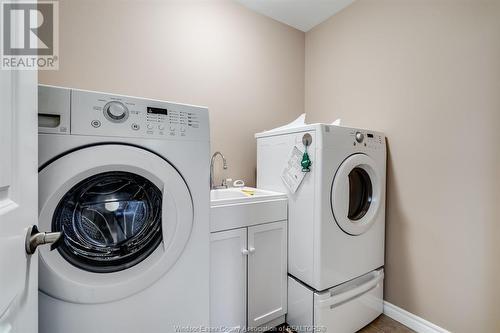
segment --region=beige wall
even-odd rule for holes
[[[359,0],[351,6],[306,34],[306,110],[310,121],[331,121],[340,116],[347,125],[377,129],[387,133],[389,147],[387,196],[386,283],[386,300],[454,332],[500,332],[500,153],[500,2],[473,1]]]
[[[230,0],[110,1],[94,1],[60,0],[60,71],[40,71],[40,83],[68,86],[208,106],[210,110],[212,145],[213,151],[220,150],[227,156],[229,167],[227,176],[248,181],[252,185],[255,181],[255,144],[254,133],[273,127],[286,121],[302,112],[304,101],[304,33],[257,14]]]

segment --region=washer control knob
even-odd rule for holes
[[[356,132],[355,137],[357,142],[360,143],[363,141],[364,137],[363,133],[359,132]]]
[[[121,102],[117,101],[112,101],[107,103],[104,107],[104,114],[107,119],[113,122],[117,122],[118,123],[123,122],[128,118],[129,112],[128,108]]]

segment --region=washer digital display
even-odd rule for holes
[[[163,108],[149,107],[147,107],[147,113],[149,114],[153,114],[168,115],[168,110]]]

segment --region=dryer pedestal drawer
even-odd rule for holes
[[[310,332],[313,327],[319,332],[354,333],[371,322],[383,312],[383,282],[384,274],[382,268],[371,272],[358,278],[323,292],[316,292],[292,277],[288,278],[288,309],[287,322],[298,332]]]

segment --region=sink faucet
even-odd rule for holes
[[[227,163],[226,159],[222,153],[218,151],[214,153],[211,158],[210,169],[210,183],[211,189],[226,188],[227,188],[227,183],[225,186],[224,184],[219,186],[215,185],[214,180],[214,162],[216,158],[218,155],[222,158],[223,164],[223,169],[226,170],[227,168]]]

